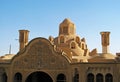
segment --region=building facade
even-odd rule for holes
[[[20,48],[18,53],[14,55],[12,54],[7,54],[3,56],[0,57],[0,82],[120,82],[120,55],[118,52],[115,56],[109,52],[109,38],[110,32],[101,32],[101,34],[102,53],[98,53],[96,48],[91,51],[88,49],[85,38],[82,38],[77,35],[76,34],[76,28],[74,24],[69,19],[65,19],[59,26],[59,32],[58,37],[53,38],[51,35],[48,40],[42,37],[38,37],[28,42],[29,31],[27,30],[19,30],[19,38]]]

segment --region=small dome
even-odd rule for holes
[[[102,57],[105,59],[115,59],[116,56],[110,53],[105,53],[107,54],[102,53],[104,54],[101,54],[101,58]]]
[[[116,57],[116,56],[110,53],[98,53],[100,54],[96,54],[96,56],[94,56],[87,61],[91,62],[114,62]]]

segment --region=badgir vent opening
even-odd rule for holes
[[[76,28],[74,24],[69,19],[65,19],[59,26],[59,31],[58,36],[54,38],[51,35],[48,40],[47,38],[39,37],[35,38],[29,42],[28,43],[29,31],[27,30],[19,30],[19,51],[18,53],[14,55],[12,54],[8,54],[0,57],[0,82],[120,82],[120,52],[115,55],[109,52],[109,40],[110,32],[101,32],[100,31],[102,52],[100,53],[97,52],[97,49],[93,49],[91,52],[87,46],[87,44],[85,38],[79,37],[76,33]]]

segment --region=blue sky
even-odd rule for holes
[[[119,34],[120,28],[120,0],[0,0],[0,39],[1,37],[0,46],[0,55],[8,54],[10,43],[12,47],[12,53],[16,54],[18,52],[19,48],[19,43],[17,39],[18,39],[19,35],[18,30],[22,29],[26,29],[30,31],[29,40],[30,40],[37,37],[43,37],[48,38],[51,34],[51,36],[56,37],[58,36],[59,25],[65,18],[69,18],[76,26],[76,34],[80,36],[81,38],[85,37],[88,45],[88,48],[91,50],[95,48],[97,48],[99,53],[100,51],[101,53],[101,39],[100,32],[103,31],[109,31],[111,32],[110,39],[110,52],[115,54],[116,52],[120,52],[120,44],[119,46],[120,40]]]

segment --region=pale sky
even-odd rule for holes
[[[39,37],[43,37],[48,38],[51,34],[51,36],[56,37],[58,36],[59,25],[65,18],[69,18],[76,26],[76,34],[80,36],[81,38],[85,37],[86,39],[86,43],[88,44],[88,48],[91,50],[95,48],[97,48],[99,53],[101,53],[101,39],[100,32],[103,31],[109,31],[111,32],[110,37],[110,52],[114,54],[117,52],[120,52],[120,25],[120,0],[0,0],[0,39],[1,37],[0,46],[0,55],[8,54],[10,43],[12,47],[12,53],[15,54],[18,52],[19,48],[19,42],[15,39],[19,39],[19,35],[18,30],[23,29],[29,30],[30,31],[29,40],[31,40],[34,38]]]

